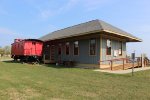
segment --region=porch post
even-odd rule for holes
[[[109,61],[111,62],[111,70],[113,70],[113,60]]]
[[[102,35],[100,35],[100,64],[99,68],[101,68],[101,65],[102,61],[101,63],[102,59]]]
[[[123,69],[124,71],[125,62],[124,58],[123,61]]]

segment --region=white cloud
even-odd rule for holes
[[[94,10],[98,8],[96,7],[102,6],[99,4],[103,4],[101,3],[105,2],[105,0],[84,0],[85,4],[85,7],[89,10]],[[108,0],[106,0],[106,1],[107,1]]]
[[[8,14],[6,10],[3,9],[1,5],[0,6],[0,15],[4,15]]]
[[[28,34],[19,33],[9,29],[0,27],[0,35],[4,35],[16,37],[17,39],[17,37],[20,38],[28,38],[33,37],[32,34],[28,35]]]
[[[0,10],[0,15],[8,14],[7,13],[7,12],[1,9]]]
[[[85,8],[87,11],[92,11],[104,6],[108,5],[116,1],[117,0],[83,0]]]
[[[38,8],[40,12],[40,17],[44,19],[46,19],[50,17],[58,15],[64,13],[71,11],[72,9],[78,6],[79,7],[84,7],[84,10],[88,11],[92,11],[104,6],[114,3],[114,2],[118,0],[68,0],[68,2],[67,2],[63,5],[59,7],[56,9],[46,8],[48,9],[43,9],[40,7],[38,7]]]
[[[59,15],[59,14],[67,12],[71,10],[78,2],[78,0],[70,0],[66,3],[64,4],[66,5],[63,5],[56,9],[49,9],[51,8],[43,9],[38,7],[38,8],[40,11],[40,17],[46,19],[52,16]]]
[[[52,12],[49,10],[42,10],[40,13],[40,17],[41,17],[45,19],[49,18],[49,17],[54,15],[54,12]]]
[[[149,32],[150,34],[150,25],[142,23],[141,24],[137,24],[138,22],[134,24],[128,25],[127,30],[129,30],[129,32],[133,33],[137,33],[134,35],[139,36],[141,37],[142,35],[143,37],[148,35],[148,38],[150,36]]]
[[[73,10],[73,8],[78,8],[76,7],[84,8],[80,10],[91,11],[98,9],[100,7],[101,7],[111,4],[116,1],[118,0],[68,0],[60,1],[58,4],[58,1],[44,0],[46,1],[41,0],[35,1],[37,0],[23,0],[25,1],[32,7],[37,10],[38,16],[39,17],[43,19],[47,19],[51,17],[55,17],[54,16],[62,14]]]
[[[0,28],[0,34],[14,34],[16,33],[6,28]]]
[[[63,5],[65,6],[60,7],[58,11],[60,12],[63,11],[61,12],[65,11],[65,12],[70,10],[77,4],[79,0],[70,0],[65,4],[67,5]]]
[[[137,34],[134,35],[142,39],[143,41],[140,43],[129,43],[127,44],[127,48],[128,54],[130,54],[134,51],[132,50],[136,50],[136,54],[139,56],[141,55],[139,54],[145,53],[149,56],[147,57],[150,57],[150,52],[149,54],[150,48],[149,49],[148,44],[150,41],[149,42],[150,33],[149,35],[150,31],[150,25],[146,24],[141,24],[143,23],[137,24],[138,23],[135,24],[128,27],[130,28],[128,28],[132,34],[132,32]]]
[[[49,32],[52,32],[58,30],[58,27],[57,27],[53,25],[48,25],[48,28],[47,29],[51,31]]]
[[[141,25],[140,27],[135,30],[138,30],[141,34],[141,32],[144,33],[148,33],[149,35],[150,31],[150,25]]]
[[[36,35],[32,34],[28,34],[18,33],[11,30],[7,28],[4,28],[0,27],[0,38],[1,42],[0,40],[0,46],[11,45],[9,44],[13,43],[14,39],[19,38],[21,39],[32,38]]]
[[[9,29],[5,28],[1,28],[0,26],[0,38],[1,42],[0,40],[0,46],[10,45],[17,36],[17,34],[13,31]]]
[[[40,0],[24,0],[26,3],[36,10],[37,10],[38,15],[40,18],[47,19],[53,16],[60,15],[58,14],[64,13],[70,11],[74,6],[75,8],[75,5],[80,1],[78,0],[68,0],[65,2],[66,1],[61,1],[61,3],[58,1],[44,0],[46,1]]]

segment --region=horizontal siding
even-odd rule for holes
[[[107,39],[103,38],[102,41],[102,61],[116,59],[121,58],[125,58],[126,56],[126,42],[123,42],[122,45],[122,56],[119,56],[119,54],[116,58],[114,55],[114,51],[116,50],[119,50],[119,41],[115,40],[111,40],[112,42],[111,47],[112,45],[111,54],[112,55],[106,55],[106,49],[107,43]],[[103,64],[107,64],[110,62],[103,62]],[[123,63],[118,61],[117,63],[120,64],[118,63]]]
[[[96,55],[93,56],[89,55],[89,40],[91,39],[87,39],[79,40],[79,55],[75,55],[73,54],[74,50],[73,45],[74,41],[70,41],[62,42],[58,43],[59,44],[55,44],[55,60],[56,62],[60,60],[61,58],[61,61],[74,61],[78,63],[91,64],[98,64],[98,62],[100,58],[99,59],[100,55],[99,57],[100,53],[100,39],[98,38],[96,38]],[[68,42],[70,43],[70,54],[68,55],[65,54],[65,43]],[[60,57],[58,54],[58,45],[61,43],[62,45],[62,54]]]
[[[55,62],[57,62],[61,60],[62,61],[74,61],[78,63],[87,64],[98,64],[99,59],[100,61],[100,56],[102,56],[101,62],[102,61],[114,59],[121,58],[125,58],[126,56],[126,42],[123,42],[123,49],[122,47],[123,52],[122,56],[119,56],[115,57],[114,54],[114,50],[119,50],[119,41],[117,40],[112,40],[112,51],[111,49],[112,54],[110,55],[106,55],[106,43],[107,39],[103,38],[102,39],[102,40],[100,40],[100,36],[96,38],[96,47],[97,47],[96,51],[96,55],[94,56],[90,56],[89,53],[89,42],[90,38],[88,39],[80,39],[79,42],[79,55],[77,55],[77,56],[73,54],[74,49],[73,46],[74,41],[79,41],[77,40],[72,40],[66,41],[62,40],[64,41],[59,41],[59,44],[57,41],[55,44]],[[65,54],[65,43],[68,42],[70,43],[70,54],[68,55]],[[58,54],[58,45],[61,44],[62,46],[62,53],[60,57]],[[48,47],[45,51],[46,54],[50,55],[50,47]],[[101,44],[100,42],[102,41],[102,48],[100,49],[100,44]],[[101,64],[108,64],[108,62],[104,62]],[[101,50],[102,54],[103,55],[100,55],[100,50]],[[121,62],[116,62],[119,63],[123,63]]]

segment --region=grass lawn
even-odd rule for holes
[[[95,72],[92,70],[87,69],[71,68],[56,67],[53,65],[46,66],[42,65],[33,65],[16,63],[8,62],[0,62],[0,100],[138,100],[150,100],[150,71],[144,71],[135,73],[134,77],[131,76],[131,74],[121,75],[108,74],[108,73]]]

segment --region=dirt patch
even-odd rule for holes
[[[76,95],[79,95],[89,97],[94,97],[98,96],[98,94],[91,92],[85,91],[81,91],[83,92],[76,92]]]
[[[56,98],[52,98],[49,100],[65,100],[67,99]]]
[[[41,84],[40,85],[44,83],[41,81],[37,81],[37,84]]]
[[[2,90],[0,92],[0,96],[2,96],[6,97],[10,100],[23,100],[30,99],[35,97],[39,97],[42,95],[33,89],[29,88],[27,88],[22,90],[18,90],[13,88],[8,88],[10,89]]]

